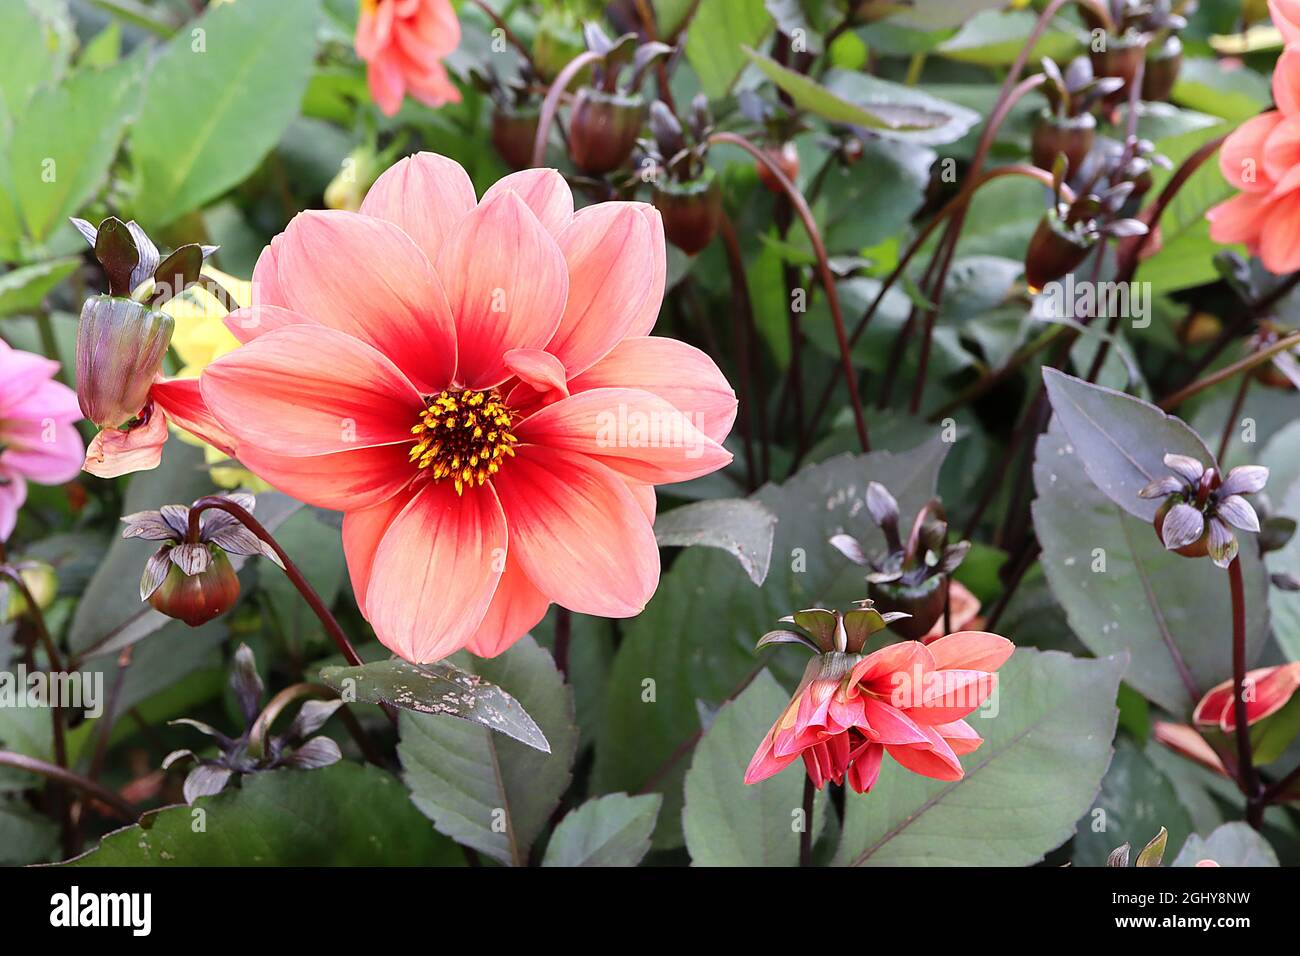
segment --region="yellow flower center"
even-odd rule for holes
[[[434,481],[452,479],[458,496],[467,487],[481,486],[490,476],[497,473],[504,458],[513,455],[517,439],[510,431],[513,419],[512,412],[494,387],[488,390],[443,391],[426,399],[426,407],[417,423],[411,430],[418,440],[410,452],[410,459],[420,470],[427,470]]]

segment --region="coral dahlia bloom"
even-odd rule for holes
[[[484,657],[498,654],[534,626],[552,601],[577,612],[616,618],[637,615],[658,585],[659,559],[652,528],[655,484],[698,478],[731,461],[721,444],[736,415],[736,396],[712,359],[682,342],[648,335],[658,314],[665,283],[665,241],[658,212],[646,204],[610,201],[574,212],[571,190],[555,170],[526,170],[499,181],[477,202],[468,174],[451,159],[425,153],[401,161],[377,180],[359,212],[304,212],[262,253],[254,272],[257,305],[228,315],[227,327],[246,344],[209,365],[199,381],[209,410],[233,437],[241,463],[275,487],[314,505],[344,511],[343,542],[357,603],[386,647],[413,663],[437,661],[463,646]]]
[[[885,753],[909,770],[931,778],[956,781],[965,774],[958,757],[976,750],[983,740],[963,718],[980,706],[996,688],[996,671],[1015,649],[1009,640],[988,632],[968,631],[951,634],[925,645],[913,640],[889,645],[867,656],[838,652],[823,654],[812,660],[789,706],[762,741],[746,772],[745,783],[755,783],[775,774],[802,755],[809,778],[819,790],[829,781],[848,784],[858,793],[868,792],[879,776]]]
[[[448,76],[441,60],[456,49],[460,40],[460,27],[450,0],[363,0],[354,44],[358,56],[367,62],[367,78],[372,97],[386,115],[396,114],[406,93],[433,107],[460,100],[460,93]]]
[[[1286,44],[1300,42],[1300,0],[1268,0],[1268,7],[1273,24],[1281,33]]]
[[[1220,167],[1224,176],[1241,193],[1208,211],[1212,240],[1224,243],[1244,243],[1271,273],[1284,274],[1300,268],[1300,46],[1287,46],[1275,66],[1272,83],[1276,108],[1243,123],[1226,139],[1220,151]],[[1281,26],[1288,21],[1278,18],[1278,8],[1294,5],[1271,3],[1279,28],[1294,32],[1295,28]]]
[[[53,378],[59,364],[38,355],[14,349],[0,339],[0,541],[7,539],[15,526],[18,510],[26,499],[28,479],[51,486],[72,480],[79,471],[83,452],[82,439],[72,424],[82,418],[76,393]]]

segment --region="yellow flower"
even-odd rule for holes
[[[228,311],[213,294],[199,286],[193,286],[161,307],[176,321],[171,345],[183,365],[176,376],[184,378],[198,377],[209,364],[239,346],[239,342],[222,322]],[[256,493],[270,490],[270,486],[245,469],[228,464],[229,459],[224,453],[181,430],[174,429],[175,434],[183,441],[203,448],[212,479],[222,488],[245,488]],[[204,266],[203,273],[218,282],[240,307],[248,307],[252,300],[252,283],[226,274],[210,266]]]

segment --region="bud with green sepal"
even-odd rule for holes
[[[969,540],[948,544],[948,526],[943,508],[938,501],[930,501],[918,512],[906,543],[900,538],[898,504],[890,492],[879,482],[869,482],[866,497],[868,512],[884,533],[887,549],[884,554],[869,556],[857,540],[846,534],[834,535],[829,542],[852,562],[870,568],[866,577],[870,596],[881,609],[902,614],[889,620],[891,630],[908,639],[919,640],[927,634],[943,614],[949,578],[965,557],[971,546]]]

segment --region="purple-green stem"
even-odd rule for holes
[[[1234,557],[1228,567],[1231,600],[1232,622],[1233,705],[1235,722],[1238,765],[1237,769],[1239,785],[1246,797],[1246,821],[1256,830],[1260,829],[1265,805],[1259,779],[1252,762],[1252,750],[1245,697],[1246,659],[1246,627],[1244,586],[1239,557]]]
[[[812,867],[812,841],[816,791],[811,777],[805,776],[804,781],[802,805],[803,812],[802,829],[799,835],[799,867]]]
[[[0,751],[0,766],[5,766],[33,773],[52,781],[81,791],[108,806],[114,813],[127,822],[134,822],[139,817],[136,809],[120,795],[98,783],[60,766],[32,757],[7,751]]]
[[[536,136],[534,142],[532,157],[532,167],[540,167],[544,163],[546,147],[551,126],[558,111],[561,100],[568,86],[579,73],[588,65],[602,60],[603,56],[592,51],[582,51],[561,70],[549,88],[541,108]]]
[[[730,144],[744,149],[757,161],[763,163],[781,187],[800,219],[808,235],[816,257],[819,277],[827,297],[840,353],[842,369],[854,417],[855,428],[863,451],[870,452],[869,437],[839,298],[825,246],[814,217],[803,196],[771,157],[743,136],[729,132],[718,132],[709,137],[710,144]]]

